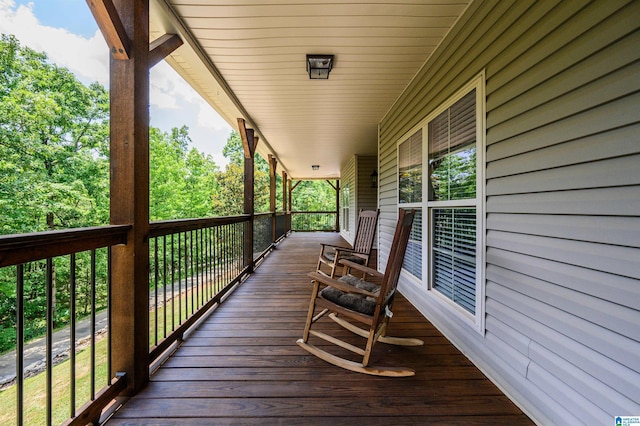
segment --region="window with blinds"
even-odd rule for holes
[[[428,174],[428,206],[430,213],[430,283],[431,287],[470,313],[475,315],[476,303],[476,204],[476,90],[473,89],[428,123],[428,153],[429,157]]]
[[[425,285],[428,296],[456,315],[460,315],[468,321],[470,316],[481,333],[484,327],[483,281],[484,243],[483,181],[484,171],[484,74],[481,73],[427,117],[413,130],[407,133],[398,143],[398,206],[403,209],[416,209],[416,214],[402,269]]]

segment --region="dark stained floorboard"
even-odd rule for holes
[[[233,292],[153,375],[148,386],[124,405],[109,421],[109,425],[152,424],[165,425],[334,425],[338,424],[395,425],[445,424],[450,425],[526,425],[532,423],[517,407],[402,297],[397,300],[389,329],[391,335],[419,337],[425,341],[425,347],[403,348],[377,344],[372,355],[372,365],[406,365],[416,370],[416,376],[408,378],[382,378],[344,371],[310,355],[295,344],[304,327],[311,288],[307,273],[315,269],[320,242],[340,243],[339,235],[331,233],[291,234],[263,263],[253,275]],[[325,329],[358,343],[359,339],[327,319],[317,324],[318,329]],[[334,353],[346,357],[346,351],[338,348]],[[327,344],[316,339],[317,346]]]

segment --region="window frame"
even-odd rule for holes
[[[485,181],[486,161],[485,157],[486,145],[486,106],[485,75],[484,70],[442,103],[400,139],[397,144],[398,164],[397,168],[398,186],[397,202],[399,208],[420,208],[422,212],[422,279],[403,269],[403,279],[408,279],[426,289],[425,294],[429,299],[463,321],[471,325],[480,333],[484,335],[485,327],[485,305],[486,213]],[[428,201],[429,135],[429,123],[475,89],[476,139],[475,149],[476,155],[476,198],[451,200]],[[434,240],[432,223],[434,209],[451,208],[464,208],[467,207],[476,208],[475,311],[474,315],[433,287],[432,276],[430,269],[433,259],[432,245]],[[422,131],[422,202],[404,203],[400,201],[400,146],[420,130]]]

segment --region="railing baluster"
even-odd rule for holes
[[[195,231],[195,273],[194,271],[196,281],[195,282],[196,290],[195,288],[196,294],[195,298],[196,302],[195,307],[193,313],[202,305],[200,298],[200,274],[199,270],[200,260],[200,249],[199,238],[200,230],[196,229]]]
[[[111,247],[107,247],[107,295],[107,313],[108,317],[107,320],[107,327],[108,332],[107,339],[107,373],[108,371],[107,381],[109,382],[111,377],[114,377],[114,374],[111,361],[112,357],[111,335],[112,327],[112,312],[111,308],[112,286],[112,277],[111,273],[112,257],[112,251]]]
[[[52,258],[47,258],[46,263],[46,277],[45,282],[46,288],[45,293],[46,291],[46,425],[52,425],[52,385],[53,363],[52,357],[53,335],[53,262]]]
[[[172,325],[171,330],[174,331],[175,329],[175,300],[176,296],[175,291],[175,260],[174,256],[175,252],[174,239],[174,234],[171,234],[171,295],[172,293],[171,302],[171,323]]]
[[[76,254],[72,253],[70,256],[70,293],[69,300],[70,320],[69,329],[70,335],[69,340],[70,362],[70,417],[75,417],[76,411],[76,355],[75,351],[76,333]]]
[[[154,311],[154,317],[153,344],[157,346],[158,340],[158,292],[159,278],[158,255],[158,239],[156,238],[152,241],[154,241],[154,259],[155,263],[154,278],[154,304],[155,302]]]
[[[90,363],[91,379],[91,401],[95,400],[96,367],[96,252],[95,249],[91,251],[90,283],[91,287],[90,293],[91,301],[91,313],[90,324],[91,328],[90,333],[91,359]]]
[[[167,256],[166,251],[167,247],[166,240],[166,236],[162,236],[163,242],[163,338],[166,338],[167,334],[167,289],[168,291],[167,282]]]
[[[219,258],[219,245],[218,241],[219,237],[219,227],[213,228],[213,248],[212,252],[213,260],[213,277],[214,292],[218,292],[219,287],[218,281],[219,283],[219,263],[215,260]]]
[[[194,258],[193,241],[193,229],[190,233],[190,265],[189,269],[190,273],[190,280],[191,302],[191,309],[190,314],[193,314],[195,311],[195,297],[193,277],[194,270],[193,267]]]
[[[179,324],[182,324],[182,301],[183,297],[182,292],[181,263],[182,256],[181,253],[181,237],[182,233],[178,233],[178,277],[179,294],[178,307],[178,312]]]
[[[16,282],[16,365],[16,418],[17,424],[21,426],[24,422],[24,360],[24,273],[24,264],[19,264],[15,266],[17,275]]]

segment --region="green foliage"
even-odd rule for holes
[[[221,216],[237,215],[243,213],[244,199],[244,152],[241,137],[236,131],[232,131],[223,150],[223,155],[230,160],[225,170],[217,173],[218,184],[218,191],[213,194],[213,202],[216,215]],[[255,158],[254,181],[254,212],[269,212],[269,163],[258,154]]]
[[[430,165],[429,188],[429,194],[430,200],[450,200],[475,198],[476,194],[476,153],[475,146],[470,146],[456,152],[431,161]]]
[[[335,191],[327,181],[323,180],[316,180],[312,181],[303,181],[297,186],[293,192],[292,201],[293,205],[291,210],[295,211],[335,211],[336,207],[336,195]]]
[[[14,37],[2,35],[0,42],[0,115],[3,119],[0,128],[0,173],[4,177],[0,182],[0,234],[31,232],[51,229],[104,224],[108,222],[108,186],[108,144],[104,141],[108,133],[108,93],[98,83],[85,87],[67,70],[48,63],[45,55],[21,46]]]

